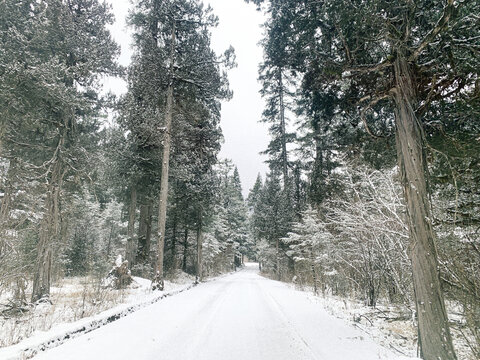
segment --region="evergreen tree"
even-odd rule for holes
[[[162,138],[162,172],[160,180],[159,199],[157,259],[155,283],[156,288],[163,289],[163,268],[167,213],[170,155],[173,129],[176,122],[188,120],[196,121],[201,129],[205,121],[212,121],[215,127],[219,117],[219,100],[230,97],[226,76],[220,66],[232,66],[232,49],[228,50],[222,58],[218,57],[210,48],[210,28],[217,25],[217,18],[211,14],[211,9],[204,9],[203,5],[195,0],[186,1],[173,0],[161,2],[157,0],[140,2],[131,17],[130,22],[136,29],[139,52],[139,62],[145,64],[139,76],[149,95],[148,105],[156,119]],[[203,209],[199,204],[197,213],[198,255],[200,260]],[[197,269],[200,274],[201,261],[197,259]],[[211,155],[200,157],[200,162]],[[147,82],[153,76],[154,82]],[[193,118],[186,117],[193,113]],[[205,138],[199,140],[204,142]]]
[[[258,174],[255,182],[253,187],[250,190],[246,201],[249,207],[250,212],[254,211],[256,205],[258,204],[262,187],[263,187],[263,182],[260,174]]]
[[[276,277],[280,280],[286,273],[282,264],[288,259],[286,252],[287,247],[279,240],[286,236],[294,219],[294,214],[289,207],[289,199],[287,193],[282,190],[280,183],[280,174],[275,171],[271,171],[267,176],[257,204],[251,217],[256,238],[257,244],[263,240],[270,246],[275,249],[274,258],[259,259],[263,264],[263,268],[268,268],[275,273]]]
[[[87,153],[79,137],[96,131],[95,119],[98,115],[100,102],[97,95],[99,78],[104,75],[116,73],[117,67],[114,62],[118,49],[106,28],[113,20],[107,6],[96,1],[73,1],[66,3],[55,0],[41,1],[3,2],[1,6],[5,6],[16,15],[1,23],[8,26],[2,32],[2,48],[16,57],[10,59],[10,67],[3,70],[8,76],[2,78],[2,89],[8,88],[11,96],[15,96],[17,105],[10,103],[5,92],[1,91],[5,111],[12,114],[4,128],[3,145],[7,150],[7,157],[18,159],[33,178],[45,180],[42,186],[44,195],[43,218],[38,231],[37,258],[35,268],[32,301],[49,296],[54,247],[60,236],[60,204],[64,182],[86,175],[81,166]],[[16,33],[20,43],[10,42],[9,32]]]
[[[428,359],[455,358],[441,287],[430,203],[425,170],[428,164],[426,155],[428,134],[436,130],[436,124],[454,123],[461,128],[464,122],[458,122],[458,114],[454,109],[460,107],[469,112],[464,106],[465,102],[475,104],[478,79],[478,57],[474,55],[478,43],[479,25],[472,15],[480,11],[477,3],[458,3],[451,0],[434,4],[427,1],[399,4],[388,2],[365,2],[354,5],[349,1],[307,1],[290,0],[282,4],[296,15],[283,18],[293,28],[286,35],[295,34],[297,49],[292,57],[301,54],[301,49],[305,49],[312,54],[311,61],[304,65],[313,64],[318,67],[320,76],[314,78],[314,89],[335,89],[342,96],[341,109],[345,112],[344,121],[349,122],[348,113],[358,118],[363,129],[376,139],[395,133],[398,163],[404,188],[411,242],[415,245],[411,254],[422,356]],[[435,108],[452,110],[442,114],[441,119],[436,117]],[[353,114],[356,106],[360,106],[359,114]]]
[[[225,244],[229,244],[234,252],[232,261],[239,267],[242,263],[242,256],[248,254],[250,250],[248,242],[248,220],[247,207],[243,198],[241,184],[238,169],[232,165],[230,161],[225,160],[218,169],[218,181],[220,185],[218,191],[218,200],[216,210],[214,229],[214,233],[217,238]]]
[[[281,239],[282,242],[288,246],[287,254],[292,257],[295,264],[300,269],[296,269],[297,274],[304,272],[311,273],[312,281],[315,293],[318,292],[319,283],[321,283],[323,292],[325,291],[325,282],[322,278],[327,271],[327,258],[331,245],[331,240],[332,236],[326,229],[324,223],[320,221],[317,211],[309,207],[301,214],[302,222],[293,223],[292,227],[292,231],[288,233],[287,237]]]
[[[263,182],[260,174],[258,174],[254,185],[250,190],[246,200],[248,211],[248,235],[249,241],[251,248],[250,256],[252,259],[256,259],[258,254],[254,253],[257,246],[261,239],[260,234],[260,230],[261,226],[259,217],[259,213],[258,209],[261,205],[260,200],[261,195],[263,186]]]
[[[284,187],[288,187],[289,174],[288,145],[294,141],[295,135],[287,131],[287,113],[292,110],[290,103],[293,95],[289,89],[292,87],[292,80],[286,70],[286,45],[282,42],[286,37],[277,36],[286,30],[282,24],[276,21],[276,12],[282,10],[282,6],[277,10],[278,4],[272,4],[272,17],[271,21],[265,24],[266,32],[266,37],[263,43],[264,53],[264,62],[260,66],[260,74],[259,79],[262,83],[261,95],[265,98],[266,106],[263,112],[263,116],[262,121],[271,124],[270,129],[270,134],[272,138],[265,152],[269,157],[268,161],[270,168],[274,168],[282,173],[283,177]]]

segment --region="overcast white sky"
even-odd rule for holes
[[[258,73],[258,65],[262,60],[262,50],[257,44],[263,35],[260,26],[263,21],[263,15],[255,10],[255,6],[251,4],[246,4],[244,0],[204,0],[205,4],[210,4],[219,18],[220,23],[218,27],[213,30],[212,47],[220,54],[231,45],[235,48],[237,59],[238,67],[229,72],[230,86],[234,93],[233,99],[229,102],[223,103],[221,124],[225,140],[220,154],[221,158],[230,158],[237,165],[240,173],[244,196],[255,182],[258,173],[264,175],[268,166],[264,163],[265,157],[258,153],[265,150],[269,141],[267,125],[258,123],[263,109],[263,102],[259,94],[260,85],[257,81]],[[125,18],[130,6],[130,0],[106,0],[112,4],[116,20],[115,24],[111,29],[113,37],[122,46],[122,53],[119,60],[122,65],[129,65],[131,54],[130,37],[125,26]],[[126,91],[126,84],[120,79],[110,79],[106,81],[105,87],[115,93],[120,94]]]

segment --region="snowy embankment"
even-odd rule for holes
[[[417,350],[417,334],[413,319],[409,318],[410,314],[406,310],[399,307],[379,304],[375,308],[369,307],[359,301],[327,295],[325,296],[308,293],[308,297],[311,302],[317,304],[327,311],[331,315],[348,323],[361,331],[381,345],[392,350],[396,353],[400,355],[412,357],[416,356]]]
[[[417,338],[418,334],[413,312],[405,306],[388,304],[379,300],[376,307],[371,307],[360,301],[336,296],[330,294],[320,295],[313,294],[311,287],[285,283],[290,288],[304,292],[310,301],[319,306],[333,316],[346,322],[363,332],[367,336],[375,340],[375,342],[389,349],[402,356],[413,357],[417,356],[418,348]],[[465,320],[460,314],[459,304],[447,302],[447,306],[455,348],[458,360],[470,360],[475,358],[472,354],[468,344],[462,333],[457,330],[461,327]]]
[[[25,338],[16,344],[0,349],[0,359],[4,360],[13,359],[29,359],[39,352],[58,346],[66,341],[99,328],[157,302],[163,298],[177,294],[195,287],[194,278],[182,273],[173,282],[165,281],[165,291],[150,291],[150,280],[134,277],[134,283],[125,290],[103,290],[107,294],[100,305],[92,304],[81,312],[83,316],[85,311],[91,315],[72,322],[78,316],[72,308],[83,300],[81,296],[85,289],[81,283],[82,279],[78,278],[69,279],[66,284],[59,287],[54,287],[52,297],[55,305],[45,304],[40,304],[22,317],[3,318],[0,322],[2,326],[1,339],[2,343],[14,342],[19,339]],[[119,301],[123,304],[117,305]]]

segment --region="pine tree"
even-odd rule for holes
[[[255,206],[258,204],[261,191],[263,184],[262,178],[260,174],[258,174],[255,182],[253,187],[250,190],[246,201],[249,207],[250,212],[254,211]]]
[[[1,24],[7,24],[9,30],[2,32],[2,48],[14,56],[4,70],[9,76],[2,78],[1,89],[10,88],[9,95],[2,91],[2,101],[7,103],[5,111],[12,114],[4,129],[3,144],[7,150],[9,158],[17,158],[23,163],[23,167],[30,170],[30,175],[44,180],[43,189],[44,194],[43,217],[38,233],[37,256],[34,274],[32,302],[49,296],[54,245],[60,238],[60,204],[64,182],[86,174],[80,166],[86,152],[79,140],[79,135],[95,132],[96,127],[94,120],[98,113],[100,102],[97,95],[99,76],[116,73],[117,67],[113,60],[118,51],[106,28],[113,19],[107,6],[96,1],[72,1],[68,3],[54,0],[42,1],[2,2],[15,15]],[[19,43],[10,43],[8,31],[16,32]],[[12,95],[16,97],[16,105],[7,99]]]
[[[218,165],[217,173],[219,186],[218,191],[218,198],[215,213],[215,220],[213,225],[215,237],[225,245],[229,244],[232,248],[233,254],[232,262],[237,266],[242,265],[242,257],[248,254],[250,250],[248,240],[248,220],[247,207],[243,197],[239,173],[237,168],[232,165],[230,161],[226,160]]]
[[[170,156],[173,130],[177,121],[186,121],[187,116],[193,114],[192,120],[198,122],[200,126],[207,119],[216,124],[219,117],[219,100],[230,96],[225,75],[220,67],[233,65],[231,48],[223,57],[217,57],[210,47],[210,28],[217,25],[217,18],[211,14],[211,9],[206,9],[196,0],[185,1],[173,0],[162,2],[154,0],[140,2],[130,21],[136,28],[139,50],[139,62],[146,64],[140,75],[144,84],[149,75],[154,75],[155,86],[147,86],[146,91],[151,99],[155,99],[154,94],[158,94],[158,89],[163,90],[155,101],[148,103],[158,124],[163,124],[160,128],[162,140],[162,172],[160,180],[159,198],[157,258],[155,288],[163,289],[164,253],[166,230]],[[197,239],[201,238],[203,218],[201,205],[197,214]],[[200,154],[199,162],[205,161],[210,154]],[[200,258],[201,243],[199,239],[198,253]],[[198,269],[202,262],[197,261]],[[205,138],[199,140],[205,142]]]
[[[289,174],[288,145],[293,142],[295,135],[287,131],[287,112],[292,110],[290,103],[293,95],[289,89],[292,87],[292,79],[287,73],[285,59],[286,45],[280,41],[286,38],[277,35],[285,31],[285,27],[280,26],[283,25],[276,21],[276,13],[283,8],[272,4],[272,18],[270,22],[265,24],[266,32],[266,37],[263,43],[264,53],[264,62],[260,65],[259,78],[263,85],[260,93],[267,103],[263,113],[262,121],[272,124],[269,129],[272,138],[265,152],[269,157],[268,162],[271,168],[274,168],[282,173],[285,187],[287,187],[289,180]]]
[[[280,183],[280,173],[272,170],[267,176],[256,207],[254,208],[254,212],[251,216],[257,243],[263,240],[274,249],[274,258],[264,259],[259,260],[268,263],[266,267],[272,269],[278,279],[284,278],[285,272],[282,264],[286,257],[286,246],[279,240],[286,236],[294,219],[294,213],[289,206],[289,199],[286,192],[282,190]]]

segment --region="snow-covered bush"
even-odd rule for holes
[[[295,264],[295,274],[299,277],[298,282],[312,284],[315,292],[321,289],[323,293],[327,290],[340,295],[352,295],[362,297],[368,305],[375,306],[379,296],[384,296],[392,302],[403,302],[410,305],[411,295],[410,267],[407,252],[408,232],[402,216],[404,210],[399,186],[395,181],[395,169],[382,172],[362,167],[343,169],[341,184],[345,190],[342,196],[331,199],[318,210],[307,208],[301,215],[302,220],[294,224],[291,232],[282,241],[290,247],[286,254],[291,257]]]
[[[410,305],[411,295],[410,261],[407,254],[408,240],[408,230],[403,218],[404,210],[400,187],[396,180],[396,169],[385,171],[372,170],[365,167],[358,167],[354,169],[346,169],[343,182],[346,190],[343,197],[333,200],[329,205],[332,209],[328,215],[328,221],[339,234],[335,259],[343,264],[343,269],[348,268],[347,272],[360,286],[369,305],[374,306],[378,297],[383,293],[393,302],[399,301]]]

